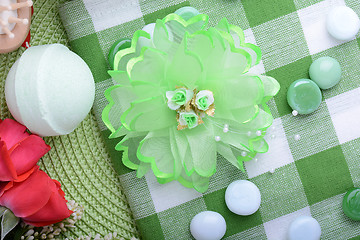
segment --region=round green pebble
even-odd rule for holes
[[[308,114],[314,112],[318,108],[321,103],[322,99],[322,95],[320,90],[318,86],[314,82],[309,79],[300,79],[293,82],[288,89],[287,95],[287,99],[288,103],[292,109],[297,111],[300,114]]]
[[[186,6],[187,7],[183,7],[175,11],[175,15],[176,14],[180,16],[185,20],[187,21],[188,20],[195,16],[200,14],[198,10],[192,7]]]
[[[341,71],[342,73],[341,67],[338,61],[335,59],[331,57],[322,57],[316,60],[311,64],[309,72],[311,80],[312,80],[322,89],[328,89],[334,86],[340,81],[341,77]]]
[[[342,207],[345,214],[350,218],[357,221],[360,221],[360,188],[354,188],[346,193],[343,199],[343,202]]]
[[[119,51],[123,49],[129,48],[131,45],[131,40],[127,38],[123,38],[118,40],[111,46],[111,47],[109,51],[108,58],[109,63],[112,69],[114,69],[114,62],[115,56],[117,53]]]

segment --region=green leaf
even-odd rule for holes
[[[0,219],[2,217],[4,213],[4,212],[8,209],[2,206],[0,206]]]
[[[3,240],[8,233],[16,227],[20,220],[20,219],[13,214],[10,210],[6,209],[3,214],[3,216],[1,222],[1,240]]]

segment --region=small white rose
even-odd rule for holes
[[[214,103],[214,99],[213,94],[211,91],[207,90],[201,90],[203,91],[199,91],[196,96],[195,103],[198,109],[205,111],[209,108],[210,105]]]
[[[166,97],[168,101],[168,107],[173,110],[177,110],[179,108],[184,105],[192,99],[193,95],[193,91],[184,88],[180,88],[173,91],[167,91],[166,93]]]

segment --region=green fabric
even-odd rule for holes
[[[360,58],[360,35],[355,39],[345,43],[340,43],[329,39],[319,18],[335,5],[346,3],[360,15],[360,3],[356,0],[335,1],[327,0],[304,1],[300,0],[244,0],[240,1],[212,0],[205,1],[189,0],[160,1],[156,0],[130,0],[120,4],[114,0],[101,1],[74,0],[63,5],[59,10],[72,47],[82,57],[88,62],[96,80],[97,91],[94,109],[103,136],[107,138],[110,134],[101,120],[101,112],[108,103],[104,97],[105,90],[114,84],[107,72],[110,66],[106,62],[106,57],[113,42],[120,38],[130,37],[146,24],[154,22],[181,7],[189,5],[208,15],[210,24],[214,26],[225,16],[231,24],[240,26],[245,32],[246,39],[260,47],[263,55],[261,64],[256,70],[278,80],[282,88],[275,98],[270,100],[270,109],[275,119],[274,124],[266,137],[270,147],[269,155],[258,155],[258,160],[245,163],[246,173],[243,173],[219,157],[215,175],[210,180],[209,190],[202,194],[185,188],[174,182],[161,185],[156,182],[156,178],[150,173],[139,179],[134,172],[121,165],[122,153],[114,151],[115,139],[106,140],[110,155],[118,172],[143,239],[191,239],[189,225],[193,216],[202,211],[209,210],[217,211],[224,216],[228,226],[225,239],[283,239],[289,222],[299,215],[311,215],[318,220],[322,228],[322,239],[356,239],[360,234],[360,224],[349,219],[343,213],[341,207],[342,199],[346,191],[360,186],[360,170],[359,165],[360,147],[360,131],[357,118],[358,113],[360,74],[359,64]],[[308,78],[308,70],[313,61],[324,56],[331,56],[338,60],[342,67],[343,75],[340,83],[330,90],[323,91],[323,100],[318,110],[309,115],[293,117],[286,101],[287,89],[293,81],[302,78]],[[262,195],[262,203],[258,212],[248,217],[237,216],[228,210],[224,201],[224,191],[233,180],[248,179],[258,186]],[[276,170],[273,174],[267,172],[273,168]]]
[[[66,199],[73,200],[84,206],[85,210],[82,220],[78,221],[75,228],[66,233],[61,239],[67,237],[71,239],[83,236],[100,234],[102,236],[115,232],[127,239],[138,236],[134,221],[125,196],[114,168],[111,164],[110,157],[106,150],[101,136],[101,132],[92,112],[87,117],[74,132],[66,136],[45,138],[45,142],[53,148],[39,162],[40,167],[44,170],[53,178],[61,182],[62,188],[66,194]],[[32,36],[30,44],[35,46],[44,44],[57,43],[68,45],[67,37],[58,14],[58,5],[65,0],[35,0],[34,5],[34,15],[32,19],[31,32]],[[1,119],[11,117],[6,105],[4,90],[6,76],[12,65],[24,51],[24,47],[9,54],[0,54],[0,102],[1,106],[0,115]]]

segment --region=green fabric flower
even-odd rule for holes
[[[221,155],[236,167],[244,171],[243,162],[251,160],[257,154],[268,151],[268,146],[263,137],[267,128],[272,124],[273,119],[266,104],[279,90],[279,83],[271,77],[248,74],[248,69],[261,61],[261,51],[257,46],[244,42],[244,33],[239,27],[229,24],[225,18],[216,26],[207,28],[208,16],[203,14],[198,15],[186,21],[176,14],[171,14],[156,22],[153,38],[147,33],[140,30],[134,34],[131,47],[120,51],[115,55],[114,70],[108,72],[117,84],[106,90],[105,95],[109,102],[103,112],[103,121],[112,133],[109,138],[123,138],[116,146],[116,150],[123,151],[122,160],[126,166],[137,171],[137,177],[142,177],[151,169],[160,183],[165,183],[176,180],[187,187],[194,188],[200,192],[207,191],[209,184],[209,180],[216,170],[217,154]],[[192,91],[192,99],[188,101],[187,91]],[[186,128],[177,128],[186,124]]]

